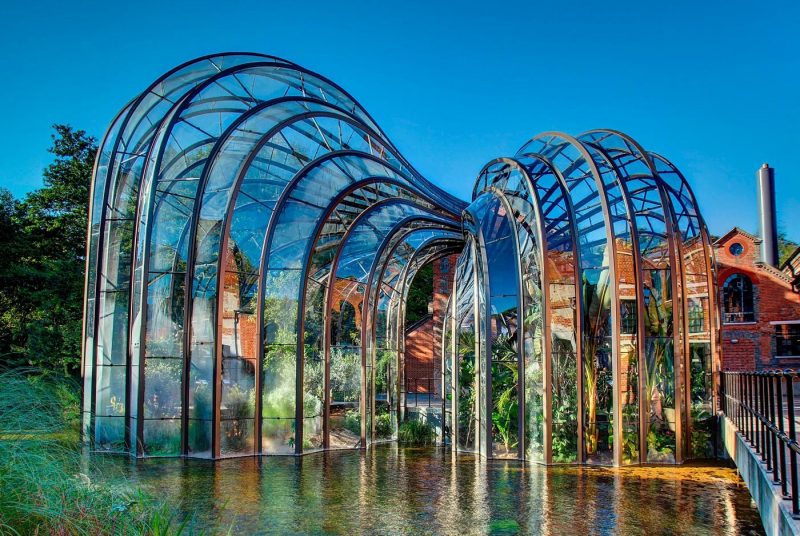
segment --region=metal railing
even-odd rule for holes
[[[800,381],[800,372],[788,371],[739,372],[723,372],[721,384],[721,407],[726,416],[734,423],[739,432],[761,458],[768,472],[772,473],[773,483],[779,484],[784,498],[791,500],[793,517],[800,517],[800,494],[798,490],[798,456],[800,452],[796,434],[798,414],[795,403],[795,381]],[[787,472],[787,456],[789,461],[789,468]]]
[[[405,383],[405,406],[409,407],[409,399],[412,395],[414,399],[413,407],[425,406],[430,407],[436,405],[435,397],[436,397],[435,387],[437,384],[437,378],[406,378]],[[421,394],[425,396],[426,401],[421,404],[419,399]],[[419,388],[424,386],[426,390],[420,393]]]

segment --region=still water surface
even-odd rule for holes
[[[764,534],[758,513],[751,504],[749,493],[731,468],[709,466],[611,469],[566,467],[560,468],[529,467],[514,461],[483,461],[467,455],[455,456],[442,449],[415,449],[386,445],[369,450],[320,453],[301,457],[236,458],[217,462],[172,459],[148,460],[124,465],[131,479],[185,512],[195,514],[195,523],[216,533],[247,534],[541,534],[565,535],[606,534]]]

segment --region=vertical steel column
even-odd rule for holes
[[[769,396],[767,386],[767,373],[763,372],[760,375],[761,400],[762,400],[761,414],[762,430],[764,442],[764,450],[763,455],[766,461],[767,472],[772,469],[772,459],[771,455],[772,443],[772,436],[768,425],[769,419]]]
[[[767,383],[768,398],[770,402],[769,405],[769,414],[768,418],[770,423],[774,426],[776,422],[776,414],[777,412],[775,407],[776,401],[774,389],[774,376],[770,373],[764,376]],[[778,452],[778,437],[774,430],[770,427],[771,445],[771,458],[773,473],[773,481],[778,484],[779,481]],[[780,447],[782,451],[783,446],[781,442]]]
[[[777,416],[777,426],[782,440],[779,445],[779,460],[780,474],[779,479],[781,484],[782,496],[787,498],[788,492],[787,485],[786,462],[786,446],[783,441],[785,437],[784,424],[783,399],[781,380],[783,376],[783,372],[777,371],[774,377],[776,398]]]
[[[476,247],[477,253],[476,258],[482,259],[480,268],[482,275],[482,285],[484,301],[483,320],[480,324],[482,334],[475,340],[483,342],[484,350],[484,355],[480,357],[480,352],[476,352],[476,359],[482,359],[482,364],[485,369],[485,378],[484,391],[486,399],[480,402],[485,412],[485,420],[481,427],[483,435],[481,443],[487,458],[492,458],[493,453],[492,444],[492,428],[491,424],[492,406],[492,358],[491,337],[492,333],[491,326],[491,299],[489,261],[482,228],[478,226],[479,233]],[[480,311],[479,293],[476,292],[476,308]],[[476,275],[478,267],[476,262]],[[476,278],[476,290],[478,287]]]
[[[755,449],[759,455],[761,452],[761,447],[759,423],[757,417],[757,413],[759,405],[758,400],[757,379],[754,373],[748,373],[750,393],[750,405],[751,425],[750,427],[752,436],[751,443],[754,443]]]
[[[791,486],[791,492],[792,512],[795,517],[800,516],[800,499],[799,495],[797,453],[790,445],[797,445],[795,414],[795,406],[793,382],[795,374],[787,370],[785,374],[786,384],[788,421],[790,448],[789,452],[790,458]]]
[[[453,343],[450,357],[452,369],[451,377],[453,397],[451,403],[451,430],[452,440],[451,451],[457,454],[459,441],[458,418],[460,374],[458,357],[459,351],[460,325],[461,321],[458,317],[458,308],[459,282],[457,277],[458,273],[458,259],[453,267],[453,275],[452,298],[453,306],[451,323]]]
[[[478,425],[475,426],[475,447],[480,456],[480,446],[483,439],[482,427],[480,424],[480,409],[483,402],[481,395],[480,382],[480,373],[482,366],[482,360],[480,350],[480,336],[482,336],[480,323],[478,289],[477,266],[477,248],[474,237],[470,242],[471,246],[473,281],[473,307],[474,339],[474,351],[475,375],[474,384],[477,387],[475,395],[475,420]]]

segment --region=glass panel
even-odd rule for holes
[[[583,340],[584,356],[583,371],[585,408],[584,412],[585,446],[587,461],[599,463],[613,463],[612,450],[613,445],[609,434],[613,420],[613,397],[611,311],[611,293],[608,269],[584,269],[582,287],[584,334]]]
[[[578,367],[574,329],[553,329],[551,336],[552,396],[552,462],[557,463],[569,463],[577,460],[578,444],[578,383],[577,379]],[[564,286],[560,307],[551,299],[551,326],[574,326],[574,312],[571,307],[565,306],[574,290],[574,286]],[[550,291],[552,293],[556,290],[552,284]]]
[[[107,365],[125,365],[127,361],[128,320],[129,308],[128,300],[129,294],[127,290],[100,292],[100,303],[101,307],[98,328],[98,364]]]
[[[209,420],[203,420],[189,419],[188,424],[189,453],[195,457],[211,457],[211,452],[212,422]],[[206,396],[205,391],[197,394],[196,400]],[[211,402],[210,395],[206,403],[204,398],[201,403],[207,404],[210,408]]]
[[[150,420],[146,419],[143,424],[144,428],[144,453],[148,456],[176,456],[180,454],[181,437],[180,439],[181,419],[170,419]]]
[[[674,351],[670,269],[658,270],[654,269],[644,272],[645,327],[646,371],[646,393],[650,407],[647,442],[648,449],[647,458],[649,462],[674,463],[676,444],[675,439],[676,421]]]
[[[304,418],[303,441],[303,451],[310,451],[322,448],[323,442],[324,374],[325,364],[318,353],[306,349],[303,377],[304,381],[303,396],[303,412]]]
[[[457,325],[458,335],[457,346],[458,364],[457,379],[458,394],[457,415],[458,427],[457,432],[459,449],[471,451],[477,449],[477,383],[476,342],[474,312],[474,291],[473,250],[468,239],[467,246],[458,260],[456,280],[458,301],[457,306]]]
[[[294,452],[295,444],[296,372],[296,345],[272,344],[265,347],[262,373],[262,452],[269,454],[286,454]]]
[[[691,422],[689,444],[690,456],[694,458],[712,458],[714,454],[714,444],[715,420],[712,407],[713,399],[712,361],[711,346],[709,342],[690,342],[690,383],[691,387],[690,400]]]
[[[111,417],[95,416],[95,441],[94,445],[96,450],[105,451],[112,451],[119,452],[124,451],[125,447],[124,437],[125,435],[125,421],[124,417]]]
[[[361,348],[354,346],[335,346],[331,348],[330,363],[330,448],[351,448],[360,444],[361,432],[361,412],[359,403],[361,395]]]
[[[96,404],[95,413],[99,416],[124,416],[126,404],[126,367],[124,366],[98,366],[96,369]]]
[[[183,292],[185,285],[185,273],[162,273],[160,274],[151,274],[148,285],[148,297],[145,353],[146,357],[173,357],[178,358],[182,356],[183,346],[184,303]]]
[[[178,359],[164,359],[148,358],[145,365],[145,378],[143,408],[145,418],[175,418],[181,416],[181,407],[182,361]]]
[[[397,352],[385,349],[378,349],[376,353],[375,378],[374,388],[375,392],[375,440],[391,439],[396,437],[397,419],[397,403],[395,394],[397,381]]]
[[[254,453],[255,422],[254,420],[256,399],[255,380],[256,361],[252,359],[245,359],[240,356],[227,357],[223,353],[222,366],[220,419],[221,417],[220,442],[222,455]]]
[[[489,362],[486,369],[492,400],[485,400],[491,412],[487,417],[486,426],[490,432],[489,443],[492,457],[518,458],[519,433],[519,344],[518,317],[519,303],[518,288],[520,276],[517,270],[517,251],[514,243],[516,239],[511,226],[511,216],[503,203],[491,194],[483,194],[492,198],[483,203],[478,200],[472,205],[478,205],[475,217],[481,222],[486,258],[485,262],[488,275],[489,296],[487,333],[485,338],[490,348]],[[479,294],[481,300],[485,299]]]

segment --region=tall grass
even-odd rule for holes
[[[0,534],[19,535],[38,534],[67,535],[128,534],[164,535],[190,532],[191,527],[165,505],[157,503],[141,491],[130,485],[122,473],[103,461],[102,456],[82,456],[80,448],[80,413],[77,386],[66,381],[34,376],[28,371],[0,372]],[[95,484],[89,476],[103,474],[103,481]]]

